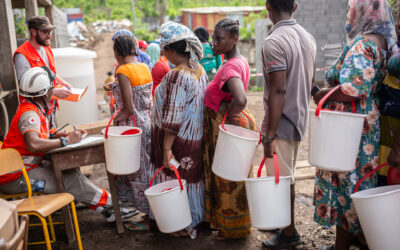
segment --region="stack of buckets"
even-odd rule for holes
[[[241,181],[245,181],[247,198],[250,212],[251,222],[254,227],[265,230],[270,229],[283,228],[290,225],[290,181],[291,177],[279,177],[279,170],[277,162],[277,157],[275,154],[275,177],[259,178],[261,174],[261,170],[264,164],[265,158],[260,166],[258,178],[248,178],[257,147],[261,144],[261,134],[241,127],[230,125],[225,125],[226,114],[223,121],[219,128],[219,133],[215,152],[212,167],[213,173],[224,179],[237,182]]]
[[[316,110],[310,110],[310,123],[309,160],[310,164],[322,169],[339,172],[351,171],[356,168],[356,160],[360,144],[363,126],[366,115],[344,112],[340,112],[325,110],[321,110],[322,106],[329,96],[341,86],[339,85],[331,90],[319,103]],[[369,247],[374,250],[385,250],[400,249],[400,237],[397,236],[400,231],[400,218],[399,214],[400,204],[400,185],[381,187],[371,189],[358,192],[358,187],[364,179],[373,174],[379,168],[377,168],[358,183],[354,194],[350,195],[353,201],[364,233]]]

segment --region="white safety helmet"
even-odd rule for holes
[[[20,95],[26,97],[38,97],[46,95],[50,89],[54,87],[53,82],[55,80],[55,76],[53,72],[49,68],[45,67],[33,67],[24,73],[21,78],[19,87]]]

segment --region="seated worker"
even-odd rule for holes
[[[23,74],[20,83],[20,95],[26,97],[21,102],[13,119],[8,133],[3,143],[2,148],[14,148],[19,152],[25,165],[27,171],[31,182],[32,190],[46,194],[57,193],[57,189],[56,180],[52,168],[52,163],[46,159],[44,153],[48,151],[81,141],[84,130],[79,130],[68,133],[60,132],[51,137],[49,133],[49,127],[48,112],[53,93],[55,75],[45,66],[31,68]],[[100,212],[111,222],[115,217],[111,209],[112,203],[110,194],[105,190],[95,185],[77,169],[63,171],[63,176],[66,192],[70,193],[74,196],[75,200],[89,205],[90,208]],[[0,176],[0,192],[10,194],[27,192],[27,187],[23,177],[21,171]],[[122,211],[127,217],[134,211]]]

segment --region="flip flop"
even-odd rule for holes
[[[124,224],[127,229],[131,231],[147,231],[149,230],[148,227],[145,226],[140,224],[141,223],[135,222],[129,222],[131,223],[126,223]]]
[[[170,236],[178,238],[183,237],[190,237],[190,235],[184,228],[183,230],[173,233],[169,234]]]

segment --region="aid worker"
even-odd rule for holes
[[[36,67],[47,66],[56,75],[56,68],[53,53],[50,47],[53,32],[56,27],[50,24],[49,19],[45,16],[34,16],[27,21],[28,29],[30,35],[28,40],[18,47],[13,56],[18,82],[20,81],[23,74],[32,67]],[[57,76],[54,84],[64,87],[62,88],[57,88],[53,90],[53,95],[59,98],[65,98],[72,94],[70,90],[72,86],[64,80]],[[55,129],[57,127],[56,116],[56,108],[58,107],[58,103],[56,100],[52,100],[49,112],[53,113],[52,119],[50,121],[51,129]]]
[[[46,194],[57,193],[56,180],[52,168],[52,163],[46,159],[44,153],[48,151],[66,146],[81,141],[84,130],[79,130],[68,133],[59,132],[54,137],[54,139],[50,139],[49,128],[48,112],[50,100],[52,99],[55,75],[46,67],[33,67],[24,73],[20,81],[20,95],[24,97],[13,119],[8,133],[3,143],[2,148],[15,148],[20,154],[24,163],[30,179],[33,191],[41,192]],[[66,192],[73,194],[76,200],[89,205],[93,209],[99,212],[105,212],[103,208],[108,208],[112,206],[111,195],[105,190],[98,187],[87,178],[77,169],[63,171],[63,176]],[[0,191],[4,193],[19,193],[28,191],[23,177],[21,171],[12,173],[0,176]]]

